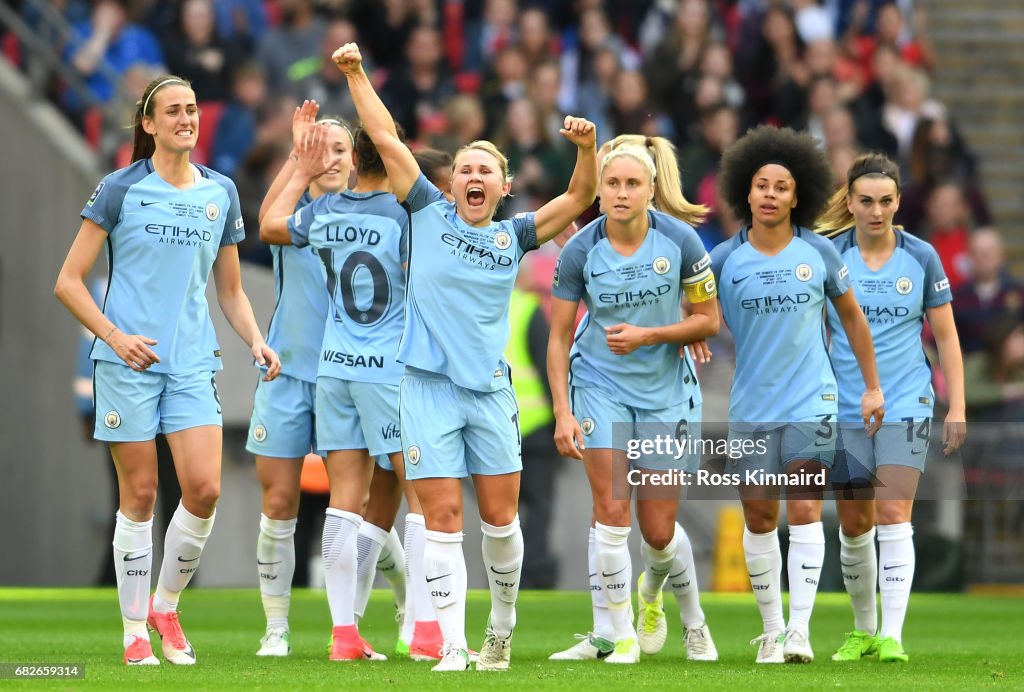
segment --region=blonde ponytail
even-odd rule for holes
[[[675,148],[670,141],[662,137],[648,137],[636,134],[622,134],[605,143],[599,151],[599,158],[602,157],[601,170],[603,172],[606,162],[615,156],[608,156],[619,150],[623,150],[621,155],[629,155],[639,160],[652,170],[655,184],[655,193],[654,202],[657,209],[694,226],[699,225],[710,211],[707,206],[689,203],[683,194]]]
[[[840,233],[854,225],[854,218],[847,205],[848,195],[848,186],[842,186],[835,191],[829,200],[827,206],[817,220],[814,229],[816,233],[830,238]]]

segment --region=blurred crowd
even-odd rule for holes
[[[355,112],[343,78],[329,57],[344,42],[357,41],[384,101],[406,131],[413,148],[430,147],[450,152],[477,138],[493,139],[507,154],[516,179],[503,215],[536,208],[566,187],[575,157],[557,132],[565,113],[580,115],[596,122],[601,141],[625,132],[667,135],[679,149],[686,198],[709,206],[714,212],[699,232],[709,248],[737,231],[738,225],[718,199],[715,182],[720,153],[751,125],[771,123],[810,131],[829,152],[838,186],[854,158],[866,149],[885,152],[900,162],[903,176],[902,202],[896,221],[936,246],[957,297],[954,303],[966,355],[976,377],[1019,384],[986,390],[985,406],[1015,405],[1024,399],[1020,385],[1022,356],[1011,347],[1024,312],[1024,287],[1007,272],[1004,251],[978,180],[976,163],[947,107],[931,93],[935,62],[922,0],[347,0],[50,0],[72,30],[56,31],[37,0],[21,0],[22,17],[44,35],[92,95],[87,100],[55,70],[46,70],[46,91],[113,166],[128,163],[130,130],[101,123],[128,124],[145,83],[167,71],[191,80],[202,108],[201,138],[194,157],[236,180],[250,229],[267,186],[290,148],[291,111],[306,97],[318,100],[322,112],[354,120]],[[248,261],[269,263],[269,253],[253,235],[240,251]],[[25,68],[33,56],[5,40],[6,54]]]

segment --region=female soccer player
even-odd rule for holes
[[[857,402],[851,394],[864,386],[844,326],[831,305],[827,313],[831,337],[830,353],[839,386],[839,422],[845,462],[832,473],[833,486],[849,485],[856,499],[835,499],[839,513],[842,572],[854,611],[854,630],[832,658],[836,661],[852,661],[876,650],[881,662],[907,662],[901,639],[915,564],[911,515],[915,493],[927,456],[934,399],[930,368],[921,345],[922,322],[926,316],[936,339],[940,363],[949,391],[949,408],[943,428],[943,451],[947,456],[961,446],[966,435],[963,363],[952,311],[950,286],[936,251],[930,244],[892,225],[900,200],[899,167],[882,154],[869,154],[857,158],[847,173],[847,184],[837,192],[819,224],[819,232],[830,236],[850,272],[851,280],[871,330],[889,419],[871,440],[857,424]],[[882,596],[882,622],[876,638],[876,579]],[[880,555],[875,555],[876,521]]]
[[[538,210],[501,223],[493,220],[497,206],[510,189],[506,158],[491,142],[475,141],[456,153],[452,183],[452,204],[420,172],[414,157],[397,136],[392,119],[363,70],[358,46],[348,43],[337,50],[333,58],[347,78],[360,119],[381,153],[395,195],[413,210],[406,323],[397,358],[407,366],[401,386],[402,445],[426,521],[425,575],[444,639],[444,655],[434,671],[455,671],[469,668],[465,629],[466,567],[462,549],[462,508],[460,478],[473,476],[483,527],[483,557],[491,592],[491,613],[477,667],[480,671],[508,668],[523,550],[517,510],[521,464],[517,407],[502,353],[508,340],[508,309],[520,256],[561,232],[593,202],[596,188],[595,131],[592,122],[567,116],[562,134],[578,148],[576,167],[567,191]]]
[[[291,588],[295,567],[294,537],[299,507],[302,463],[306,454],[317,450],[314,425],[316,376],[328,307],[323,266],[315,252],[308,248],[272,245],[276,300],[267,342],[283,356],[281,376],[273,381],[258,383],[246,448],[255,455],[256,469],[262,491],[262,510],[256,556],[262,602],[267,624],[257,656],[287,656],[290,651],[289,613]],[[301,207],[327,193],[337,193],[347,188],[352,164],[352,134],[342,120],[326,119],[327,150],[339,163],[312,182],[296,206]],[[293,117],[293,149],[266,194],[259,216],[261,222],[295,171],[299,148],[317,116],[318,105],[306,100]]]
[[[269,208],[260,233],[265,242],[313,247],[326,270],[326,290],[331,299],[318,371],[316,394],[317,445],[328,452],[326,462],[332,492],[324,529],[323,549],[328,598],[334,626],[330,660],[385,659],[362,640],[355,623],[357,562],[357,537],[374,467],[374,457],[387,454],[399,477],[404,477],[398,415],[398,385],[403,369],[395,359],[404,323],[405,285],[404,268],[408,250],[408,214],[390,193],[387,172],[372,141],[363,129],[357,132],[352,159],[359,176],[354,190],[321,197],[292,215],[291,211],[308,186],[336,165],[339,154],[332,153],[325,159],[326,131],[319,125],[306,134],[293,174]]]
[[[880,424],[884,412],[869,328],[849,284],[847,270],[833,244],[808,229],[830,196],[832,176],[827,161],[809,135],[762,125],[748,133],[724,153],[719,183],[722,197],[736,215],[748,224],[738,235],[716,246],[711,253],[723,314],[736,342],[736,368],[729,404],[730,446],[738,451],[726,471],[736,471],[746,483],[740,487],[746,526],[743,542],[750,579],[764,623],[764,632],[751,643],[759,644],[757,663],[810,662],[809,622],[824,555],[824,535],[820,519],[822,488],[814,474],[832,466],[836,440],[837,386],[825,345],[823,307],[831,301],[848,337],[866,386],[861,402],[861,416],[871,436]],[[760,474],[786,473],[801,483],[787,491],[786,511],[790,529],[788,564],[790,591],[790,620],[788,630],[783,618],[781,594],[781,554],[776,530],[779,516],[778,484],[764,483]]]
[[[577,645],[550,657],[555,660],[603,659],[611,663],[638,663],[641,650],[651,655],[662,649],[667,633],[661,592],[667,578],[680,602],[688,659],[716,660],[718,656],[700,608],[690,541],[676,519],[679,491],[653,496],[648,489],[638,493],[637,504],[645,569],[638,582],[640,612],[635,631],[630,620],[631,567],[627,545],[631,522],[627,475],[631,467],[624,455],[628,438],[652,437],[666,428],[673,438],[683,425],[690,437],[699,438],[701,397],[690,353],[680,358],[679,345],[700,341],[717,332],[719,320],[709,258],[691,225],[701,221],[706,208],[688,203],[682,196],[673,146],[664,138],[623,135],[605,145],[599,182],[603,215],[574,236],[562,251],[554,280],[549,362],[556,423],[556,445],[562,455],[584,460],[593,495],[595,519],[588,548],[596,630]],[[666,465],[663,459],[638,459],[631,464],[638,469],[682,468],[695,473],[699,453]],[[579,300],[585,300],[589,313],[573,337]],[[685,294],[693,307],[692,315],[680,322],[680,303]],[[659,211],[648,209],[656,200]]]
[[[222,420],[214,373],[221,368],[220,353],[204,293],[212,267],[220,306],[231,325],[249,346],[267,381],[277,377],[281,366],[277,354],[265,343],[241,284],[236,244],[245,236],[235,185],[229,179],[188,159],[198,136],[199,112],[190,83],[172,75],[149,83],[136,107],[132,164],[111,174],[99,184],[82,211],[83,221],[58,278],[54,294],[97,339],[90,356],[95,362],[96,438],[109,442],[117,470],[120,499],[113,546],[124,631],[124,660],[127,665],[156,665],[146,627],[147,623],[161,635],[164,657],[172,664],[194,665],[196,654],[182,631],[177,612],[178,599],[194,573],[212,528],[220,487]],[[154,439],[158,431],[166,434],[182,489],[182,499],[166,532],[163,563],[155,594],[148,602],[152,556],[152,518],[157,486],[157,464]],[[105,243],[108,251],[110,282],[102,310],[93,300],[84,282]]]

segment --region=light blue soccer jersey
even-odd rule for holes
[[[326,287],[326,273],[315,248],[271,245],[275,283],[275,310],[270,324],[267,342],[279,355],[282,365],[281,374],[315,384],[329,301]],[[296,205],[295,212],[311,203],[313,198],[306,192]]]
[[[289,231],[295,247],[309,246],[315,249],[326,271],[327,293],[331,299],[320,352],[318,375],[351,381],[398,384],[405,369],[396,361],[398,343],[403,331],[406,288],[403,264],[407,259],[409,215],[392,194],[384,192],[359,193],[349,191],[336,194],[323,195],[296,212],[289,221]]]
[[[886,419],[927,418],[932,416],[934,395],[931,383],[931,370],[921,344],[921,331],[927,309],[951,302],[952,297],[948,281],[937,253],[929,243],[896,229],[897,242],[893,255],[878,271],[873,271],[865,264],[856,241],[855,233],[851,230],[832,239],[849,271],[854,290],[871,330],[880,380],[885,397]],[[828,322],[831,333],[830,353],[839,384],[840,421],[860,421],[860,397],[864,390],[863,378],[838,315],[830,304],[828,311]]]
[[[409,275],[405,331],[401,340],[398,359],[408,366],[446,376],[459,386],[482,392],[494,391],[510,386],[507,366],[502,355],[509,337],[509,305],[520,259],[528,251],[536,248],[536,229],[532,212],[479,228],[471,226],[457,216],[455,207],[421,174],[410,191],[405,202],[412,211],[410,238]]]
[[[572,386],[596,387],[617,402],[644,409],[663,409],[693,398],[694,406],[702,402],[693,363],[688,352],[680,359],[678,344],[661,344],[641,347],[626,356],[613,354],[607,346],[605,328],[622,323],[643,327],[665,326],[681,320],[681,300],[688,287],[701,286],[698,299],[710,300],[715,297],[714,281],[710,269],[711,261],[699,237],[692,227],[667,214],[648,210],[649,230],[641,246],[630,256],[623,256],[616,251],[607,238],[605,217],[598,218],[576,234],[563,248],[554,273],[552,295],[565,300],[586,302],[587,312],[577,331],[570,354],[570,382]]]
[[[814,420],[828,414],[837,415],[837,384],[826,348],[823,310],[826,299],[840,296],[849,289],[848,272],[832,242],[803,227],[794,227],[794,236],[786,247],[775,256],[765,256],[748,243],[749,228],[742,229],[739,234],[715,247],[711,253],[713,271],[718,280],[719,297],[724,317],[736,342],[736,369],[730,397],[729,422],[758,423],[793,423]]]
[[[220,353],[205,294],[209,273],[221,247],[239,243],[245,235],[236,188],[230,179],[206,167],[195,165],[197,181],[190,189],[179,189],[169,184],[156,173],[149,158],[109,174],[99,183],[80,215],[98,224],[108,233],[107,244],[110,280],[102,311],[124,334],[140,334],[157,340],[152,349],[161,360],[149,368],[150,372],[175,374],[221,369]],[[124,363],[105,342],[97,338],[90,358],[118,363]]]

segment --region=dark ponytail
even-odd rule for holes
[[[155,106],[154,94],[166,86],[175,85],[181,85],[191,89],[191,83],[182,78],[172,75],[166,75],[152,81],[145,89],[141,99],[136,102],[136,108],[133,120],[133,145],[131,161],[133,163],[142,159],[150,158],[155,151],[155,141],[152,135],[144,131],[142,123],[144,117],[153,117]]]

